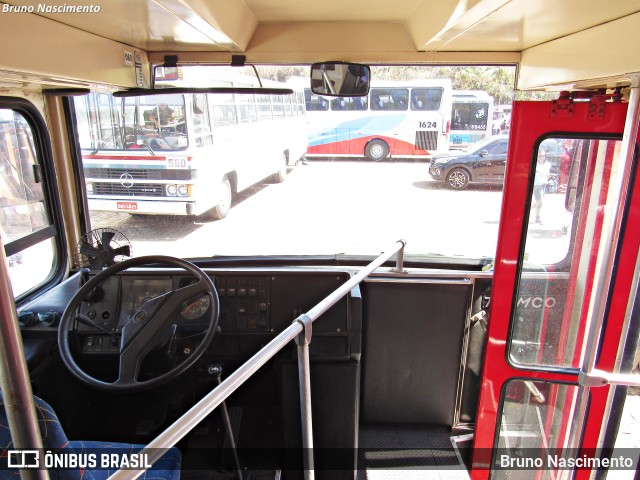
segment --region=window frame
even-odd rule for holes
[[[373,87],[370,91],[370,98],[369,107],[372,111],[395,112],[409,111],[409,100],[411,97],[411,92],[409,87]],[[405,95],[401,100],[403,103],[396,102],[396,95]],[[378,102],[373,102],[374,95],[378,98]],[[379,97],[386,97],[388,101],[386,101]],[[393,105],[393,109],[389,107]]]
[[[66,236],[64,228],[60,228],[64,223],[59,198],[51,193],[58,190],[54,165],[52,147],[46,123],[41,113],[35,105],[26,99],[19,97],[0,97],[0,109],[12,110],[22,115],[32,131],[36,156],[42,177],[42,181],[45,209],[51,225],[4,245],[7,258],[41,242],[53,238],[54,265],[47,279],[14,298],[16,306],[27,302],[62,281],[67,273],[69,260],[66,246]]]
[[[410,97],[410,110],[415,111],[439,111],[442,105],[442,98],[444,95],[444,87],[428,87],[416,86],[411,88]],[[439,99],[437,105],[433,105],[427,104],[421,107],[417,107],[418,99],[416,94],[431,90],[439,90],[440,94]],[[429,101],[430,97],[427,93],[426,99]]]

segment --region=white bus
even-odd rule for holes
[[[487,92],[479,90],[461,90],[453,92],[451,124],[450,139],[452,149],[458,149],[465,148],[472,144],[489,136],[492,135],[492,123],[494,99]]]
[[[493,120],[493,134],[508,133],[510,127],[512,106],[510,105],[496,105],[494,109]]]
[[[275,183],[284,182],[289,166],[296,164],[306,151],[304,94],[300,91],[291,95],[171,94],[129,98],[115,98],[109,93],[95,93],[75,99],[76,115],[80,137],[89,210],[123,212],[138,214],[205,215],[214,219],[223,219],[228,213],[235,194],[265,179]],[[249,86],[244,79],[232,86]]]
[[[391,157],[422,157],[449,150],[449,132],[451,113],[451,83],[449,79],[434,80],[417,80],[410,82],[383,82],[373,83],[368,95],[363,97],[344,97],[332,99],[314,95],[309,89],[305,90],[307,116],[310,123],[307,155],[322,157],[366,157],[371,160],[378,161]]]

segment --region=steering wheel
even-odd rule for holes
[[[138,391],[152,388],[170,381],[191,367],[203,355],[216,333],[219,317],[219,300],[216,289],[210,277],[198,267],[191,263],[174,257],[153,255],[133,258],[114,264],[93,277],[79,289],[70,301],[61,318],[58,333],[58,344],[63,362],[73,376],[87,385],[106,391]],[[113,382],[105,382],[86,373],[76,362],[71,354],[70,334],[74,329],[78,319],[77,309],[86,295],[108,278],[124,270],[150,264],[161,264],[186,270],[197,278],[197,282],[168,292],[145,303],[135,312],[122,328],[119,347],[119,363],[117,380]],[[208,317],[208,325],[201,342],[185,360],[170,370],[154,378],[141,381],[137,380],[142,362],[148,353],[165,343],[168,338],[166,333],[171,331],[171,326],[179,312],[187,301],[203,294],[210,296],[210,305]]]

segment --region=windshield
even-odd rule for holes
[[[515,70],[510,67],[373,67],[370,95],[362,97],[318,97],[309,93],[309,67],[299,66],[257,67],[266,85],[293,88],[293,95],[254,94],[168,95],[121,99],[97,93],[75,101],[84,165],[87,198],[92,228],[114,228],[123,234],[133,246],[133,255],[168,254],[187,257],[278,255],[375,255],[399,238],[407,241],[405,257],[429,261],[466,261],[489,264],[495,256],[505,163],[496,161],[490,176],[471,169],[464,183],[453,189],[447,177],[452,172],[431,168],[432,156],[449,152],[454,90],[484,90],[495,104],[510,104]],[[247,81],[225,74],[225,85],[240,86]],[[474,152],[493,139],[488,136],[469,147]],[[507,78],[508,85],[496,84],[494,78]],[[505,71],[507,75],[494,75],[495,70]]]
[[[159,95],[131,98],[115,98],[106,92],[79,97],[76,101],[76,113],[81,147],[96,153],[103,150],[131,150],[144,149],[152,151],[159,150],[177,150],[186,148],[188,144],[185,111],[184,95]]]
[[[462,103],[458,102],[453,104],[453,111],[451,129],[454,130],[484,130],[487,128],[489,103],[487,102],[482,103],[478,102],[468,103]]]

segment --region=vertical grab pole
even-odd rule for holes
[[[3,393],[4,403],[14,449],[42,449],[42,440],[31,387],[28,369],[25,358],[23,344],[18,322],[18,318],[13,299],[13,291],[9,276],[3,239],[0,235],[0,386]],[[20,473],[21,480],[49,480],[49,475],[47,469],[27,469],[21,468]]]
[[[299,323],[303,326],[303,330],[296,338],[298,362],[298,370],[300,397],[301,414],[303,458],[304,476],[305,480],[314,480],[315,476],[314,468],[313,437],[311,402],[310,369],[309,354],[309,345],[311,341],[312,331],[312,318],[305,314],[302,314],[294,321]]]
[[[406,273],[406,272],[403,266],[404,260],[404,250],[406,243],[404,240],[399,240],[399,242],[402,242],[402,247],[397,251],[396,262],[396,266],[391,270],[395,273]]]

